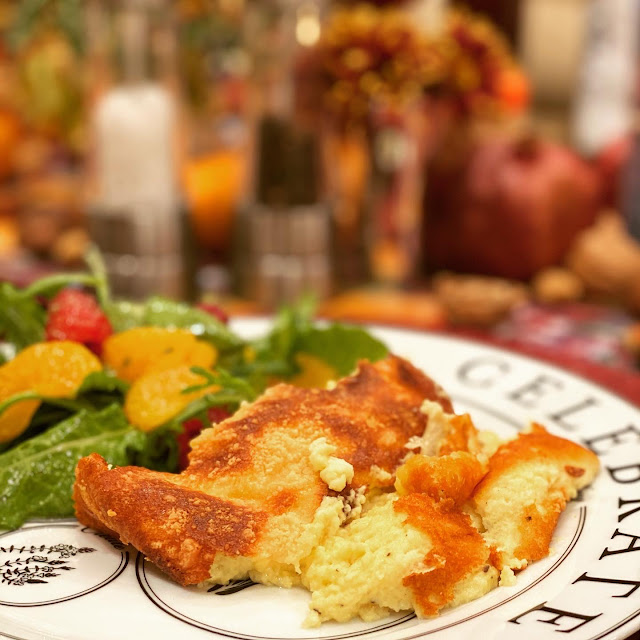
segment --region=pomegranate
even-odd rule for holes
[[[427,264],[431,268],[444,268],[527,280],[540,269],[560,263],[576,234],[593,222],[601,204],[602,187],[599,175],[590,165],[570,150],[554,143],[531,137],[516,140],[492,139],[473,144],[466,155],[459,155],[453,163],[449,152],[446,162],[439,162],[436,156],[428,172],[426,193],[426,219],[423,242]]]

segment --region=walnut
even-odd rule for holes
[[[633,239],[627,231],[621,217],[614,212],[607,212],[600,217],[593,226],[581,233],[577,238],[567,258],[568,266],[584,283],[589,292],[605,296],[614,300],[624,302],[640,276],[640,244]]]
[[[450,320],[454,324],[462,325],[489,326],[498,322],[517,306],[527,301],[528,297],[528,289],[521,283],[505,279],[481,276],[459,275],[448,273],[440,273],[434,279],[434,291],[446,309]]]
[[[534,278],[532,284],[534,294],[537,300],[544,303],[553,304],[576,301],[582,298],[584,294],[584,285],[581,279],[574,273],[566,268],[556,267],[550,267],[539,272]]]

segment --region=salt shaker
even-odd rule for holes
[[[176,96],[171,86],[174,69],[174,42],[169,3],[160,0],[121,0],[113,3],[92,3],[89,9],[91,38],[94,49],[94,61],[99,84],[93,104],[92,115],[93,150],[89,227],[92,238],[102,251],[112,286],[116,294],[141,299],[153,293],[179,298],[186,294],[185,245],[187,238],[183,207],[178,184],[177,140],[178,114]]]

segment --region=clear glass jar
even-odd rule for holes
[[[89,227],[92,238],[102,251],[115,294],[139,298],[155,293],[175,297],[187,295],[187,275],[185,264],[187,238],[184,211],[179,185],[179,118],[174,27],[170,3],[163,0],[119,0],[111,3],[93,1],[87,4],[87,13],[90,48],[89,61],[92,73],[91,120],[92,142],[90,166]]]

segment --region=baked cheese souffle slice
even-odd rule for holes
[[[349,523],[324,542],[303,564],[303,583],[312,593],[310,612],[304,624],[311,627],[328,620],[345,621],[357,616],[369,621],[396,611],[413,610],[421,617],[432,617],[444,609],[478,598],[500,584],[513,584],[514,573],[548,554],[550,541],[559,517],[569,500],[592,481],[600,468],[596,455],[579,445],[548,433],[537,424],[511,441],[499,444],[496,436],[477,432],[468,415],[450,415],[434,402],[424,402],[423,411],[430,416],[430,426],[423,439],[414,439],[409,446],[415,451],[397,471],[396,493],[371,498],[361,517]]]
[[[303,389],[284,384],[273,386],[252,404],[241,407],[234,416],[204,431],[192,443],[189,466],[180,474],[160,473],[136,467],[110,468],[97,453],[79,460],[74,491],[77,518],[85,525],[116,536],[136,547],[180,584],[187,585],[210,580],[219,583],[245,577],[268,584],[288,587],[300,583],[302,566],[315,548],[337,533],[345,522],[358,516],[367,495],[393,489],[396,469],[406,455],[408,442],[427,433],[430,417],[420,409],[425,397],[446,412],[453,411],[449,398],[431,379],[402,358],[391,356],[375,364],[362,362],[355,374],[326,389]]]

